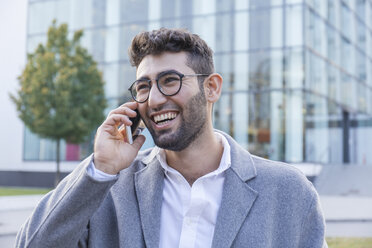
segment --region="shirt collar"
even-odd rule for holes
[[[211,172],[204,176],[213,175],[218,175],[225,171],[226,170],[231,166],[231,157],[230,146],[226,138],[221,134],[215,131],[215,135],[219,138],[221,143],[223,147],[223,152],[219,166],[216,170]],[[149,155],[145,157],[142,161],[146,164],[150,163],[155,157],[160,162],[161,166],[165,171],[167,174],[167,172],[172,173],[178,173],[178,171],[177,171],[168,165],[166,161],[166,157],[164,149],[158,148],[160,147],[155,146]]]

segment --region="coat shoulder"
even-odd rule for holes
[[[256,156],[252,155],[253,162],[255,167],[257,171],[257,175],[256,179],[261,185],[270,186],[276,189],[284,190],[284,192],[299,193],[306,193],[314,194],[315,192],[313,185],[301,171],[297,168],[292,165],[282,162],[274,161],[266,159]]]
[[[262,173],[266,175],[264,176],[278,177],[281,179],[307,180],[306,176],[299,169],[294,166],[284,162],[276,161],[271,160],[260,157],[253,155],[251,155],[258,174]]]

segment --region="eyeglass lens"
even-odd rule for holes
[[[157,79],[157,82],[159,90],[162,94],[169,96],[176,94],[179,90],[181,86],[181,76],[175,73],[169,73],[161,76]],[[141,102],[142,102],[146,101],[149,95],[151,87],[151,81],[146,79],[147,80],[139,80],[135,81],[135,82],[131,88],[131,92],[136,101]]]

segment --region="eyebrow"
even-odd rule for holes
[[[177,73],[181,74],[180,72],[174,69],[172,69],[168,70],[162,71],[157,74],[155,78],[158,78],[164,75],[166,75],[172,73]],[[149,80],[151,79],[147,76],[143,76],[137,79],[138,80]]]

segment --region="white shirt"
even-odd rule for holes
[[[172,248],[176,247],[185,248],[190,247],[197,248],[211,247],[217,216],[221,201],[224,181],[225,177],[224,172],[231,166],[230,147],[225,137],[218,133],[214,133],[219,137],[224,149],[220,164],[216,170],[205,175],[197,179],[191,186],[181,174],[166,163],[165,153],[163,149],[155,147],[151,154],[156,156],[164,170],[165,175],[163,193],[163,199],[161,212],[160,235],[160,240],[159,247],[168,247]],[[101,172],[91,172],[98,171],[93,165],[88,168],[89,174],[98,180],[109,180],[117,176],[108,174]]]

